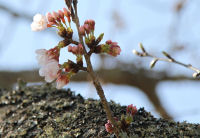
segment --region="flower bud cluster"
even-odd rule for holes
[[[85,21],[83,26],[80,26],[79,30],[81,35],[85,36],[87,33],[87,35],[91,33],[92,32],[94,32],[95,26],[95,21],[90,19],[91,20],[87,20]]]
[[[82,44],[78,44],[77,46],[73,46],[69,45],[68,48],[68,52],[70,52],[74,54],[75,55],[83,55],[83,53],[84,53]]]
[[[106,44],[99,45],[101,46],[99,47],[97,52],[99,52],[99,51],[103,53],[106,53],[112,56],[117,57],[115,56],[120,55],[121,49],[117,42],[112,42],[111,40],[107,40],[106,43]]]
[[[117,42],[113,42],[110,40],[109,40],[105,42],[107,43],[105,44],[109,45],[109,47],[108,54],[112,56],[116,56],[120,54],[121,50],[121,48],[119,47]]]
[[[67,18],[69,25],[71,21],[71,13],[65,8],[64,7],[62,12],[62,10],[58,10],[58,12],[53,11],[52,13],[48,12],[46,15],[46,16],[40,14],[36,14],[33,19],[33,23],[31,25],[32,31],[41,31],[47,28],[48,27],[59,27],[63,26],[62,23],[66,25],[65,17]]]
[[[48,21],[48,27],[52,27],[54,25],[58,26],[62,23],[66,24],[65,17],[67,18],[69,25],[71,21],[70,17],[71,15],[71,13],[65,8],[64,7],[62,12],[62,10],[58,10],[58,12],[53,11],[52,13],[48,12],[46,16]]]
[[[118,44],[117,42],[113,42],[110,40],[106,41],[106,43],[101,45],[98,45],[101,41],[102,40],[104,35],[103,33],[99,35],[99,36],[96,40],[96,37],[94,35],[95,25],[95,21],[93,20],[86,20],[84,23],[84,25],[80,26],[79,29],[80,34],[85,37],[85,41],[86,45],[90,48],[90,50],[97,54],[100,53],[106,53],[110,55],[115,57],[120,54],[121,50],[121,49]]]
[[[127,113],[128,114],[129,114],[133,116],[137,113],[137,109],[135,105],[134,107],[132,103],[131,105],[128,105],[127,107],[127,111],[126,109]]]
[[[115,119],[117,122],[117,124],[121,130],[126,131],[128,127],[133,120],[133,118],[137,112],[137,108],[131,104],[132,105],[128,105],[126,111],[127,109],[126,115],[122,115],[121,118],[121,120],[117,120],[115,117]],[[110,121],[109,119],[105,125],[106,131],[110,133],[113,133],[114,131],[114,127],[112,123]]]
[[[36,51],[37,57],[38,62],[41,67],[39,71],[40,76],[43,76],[47,82],[52,82],[56,80],[58,90],[68,83],[72,75],[76,74],[80,70],[87,71],[87,67],[83,67],[83,55],[88,53],[89,57],[92,53],[106,53],[112,56],[116,56],[120,54],[121,50],[117,43],[110,40],[106,41],[106,44],[99,45],[103,38],[104,34],[100,34],[97,38],[94,35],[95,25],[95,21],[90,19],[85,21],[83,25],[79,29],[78,33],[85,38],[85,43],[91,51],[87,52],[84,46],[80,42],[74,41],[72,37],[73,35],[73,31],[71,28],[71,15],[70,11],[65,8],[62,10],[58,10],[57,12],[53,11],[52,13],[49,12],[44,16],[40,14],[36,14],[33,19],[33,23],[31,25],[31,29],[34,31],[41,31],[49,27],[56,27],[58,30],[58,35],[65,39],[61,40],[56,47],[48,50],[44,49],[40,49]],[[63,64],[59,64],[59,58],[61,49],[68,46],[68,52],[73,53],[76,57],[76,63],[70,60],[69,60]],[[70,24],[67,27],[65,18],[67,18],[67,22]],[[72,44],[76,46],[72,46]]]

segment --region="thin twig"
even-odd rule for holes
[[[74,4],[75,16],[75,21],[76,27],[78,31],[79,40],[82,45],[83,45],[84,51],[84,55],[86,62],[87,66],[87,70],[93,81],[93,83],[101,100],[103,106],[105,110],[107,117],[111,122],[114,125],[115,131],[116,136],[118,137],[119,130],[116,122],[113,117],[112,112],[109,106],[105,96],[104,92],[100,83],[96,74],[95,74],[91,63],[90,56],[87,52],[83,41],[83,37],[80,34],[79,28],[80,26],[78,15],[77,8],[77,2],[72,3]]]
[[[172,56],[168,54],[168,53],[164,51],[162,52],[164,56],[168,57],[166,58],[161,58],[153,55],[147,52],[141,43],[139,44],[142,51],[143,52],[139,52],[135,50],[133,50],[133,53],[138,56],[143,57],[149,57],[153,58],[153,59],[150,65],[152,69],[154,67],[158,60],[159,61],[163,61],[177,64],[192,70],[195,72],[193,75],[194,78],[198,78],[196,77],[200,76],[200,70],[198,68],[194,67],[190,64],[186,64],[176,60],[177,59],[172,58]]]
[[[71,40],[71,43],[77,45],[80,43],[74,40]]]

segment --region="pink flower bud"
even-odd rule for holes
[[[68,17],[71,15],[70,11],[69,11],[65,8],[63,8],[64,14],[67,18]]]
[[[84,24],[89,24],[89,20],[85,20]]]
[[[58,13],[54,11],[53,10],[53,15],[54,19],[58,21],[59,22],[60,22],[60,18]]]
[[[85,36],[85,30],[84,26],[80,26],[79,29],[81,35]]]
[[[55,20],[53,16],[49,11],[46,16],[48,20],[48,22],[55,22]]]
[[[72,46],[70,44],[68,47],[68,52],[72,52]]]
[[[106,43],[107,44],[109,45],[113,43],[111,40],[107,40]]]
[[[89,20],[90,29],[93,30],[95,29],[95,21],[93,20]]]
[[[60,89],[64,86],[69,83],[69,79],[67,75],[64,75],[60,74],[57,79],[56,82],[57,83],[56,88],[59,89]]]
[[[47,51],[48,55],[50,59],[55,59],[53,60],[59,61],[60,51],[61,50],[57,47],[55,47]]]
[[[121,50],[121,48],[119,47],[117,42],[113,42],[111,40],[107,40],[106,43],[108,46],[109,44],[109,50],[105,52],[112,56],[116,56],[120,54]]]
[[[121,49],[118,45],[112,45],[110,48],[108,55],[109,53],[111,56],[115,56],[120,55]]]
[[[64,14],[64,12],[60,10],[58,10],[59,17],[60,17],[63,23],[65,23]]]
[[[83,55],[84,51],[83,52],[83,47],[80,43],[78,46],[75,46],[71,47],[73,46],[68,46],[68,52],[71,52],[76,55]]]
[[[127,107],[127,113],[132,115],[133,116],[136,114],[137,110],[136,106],[133,106],[133,104],[129,105]]]
[[[95,21],[90,19],[91,20],[86,20],[84,23],[84,27],[88,35],[91,31],[94,31],[95,27]]]
[[[105,125],[106,131],[110,133],[113,133],[114,129],[113,126],[109,120],[108,120],[106,124]]]
[[[84,24],[84,28],[87,34],[89,34],[91,32],[90,28],[88,24]]]
[[[84,51],[82,44],[78,44],[77,49],[77,54],[82,55],[83,55]]]
[[[58,10],[58,13],[60,18],[64,18],[64,12],[60,10]]]
[[[71,15],[70,11],[65,8],[63,8],[64,15],[67,17],[69,24],[71,21],[70,17]]]
[[[77,46],[73,46],[75,47],[72,47],[72,52],[73,54],[77,54],[78,49]]]

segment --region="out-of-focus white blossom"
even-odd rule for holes
[[[45,65],[40,68],[39,72],[40,76],[44,76],[45,77],[45,81],[47,82],[51,82],[57,78],[58,77],[59,65],[58,61],[57,61],[53,59],[51,60]]]
[[[37,57],[36,55],[36,57],[38,61],[38,64],[42,66],[46,65],[48,63],[49,59],[47,52],[49,52],[45,49],[40,49],[36,50]]]
[[[41,31],[47,28],[47,24],[48,24],[47,20],[45,16],[40,14],[36,14],[33,18],[33,23],[32,21],[31,27],[32,31]]]

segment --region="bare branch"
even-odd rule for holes
[[[164,51],[162,52],[164,56],[168,57],[166,58],[161,58],[151,54],[146,51],[141,43],[139,44],[142,51],[143,52],[139,52],[135,50],[133,50],[133,53],[138,56],[143,57],[149,57],[153,58],[152,62],[150,64],[151,69],[153,67],[154,67],[158,60],[159,61],[163,61],[171,63],[174,63],[182,66],[189,69],[193,70],[196,73],[193,73],[193,77],[196,78],[199,76],[200,76],[200,70],[198,68],[194,67],[190,64],[186,64],[176,60],[177,59],[172,58],[172,56],[168,54],[168,53]]]
[[[16,18],[21,18],[31,21],[32,20],[32,16],[27,14],[23,12],[18,12],[14,10],[13,9],[8,7],[4,5],[0,5],[0,10],[4,11]]]

